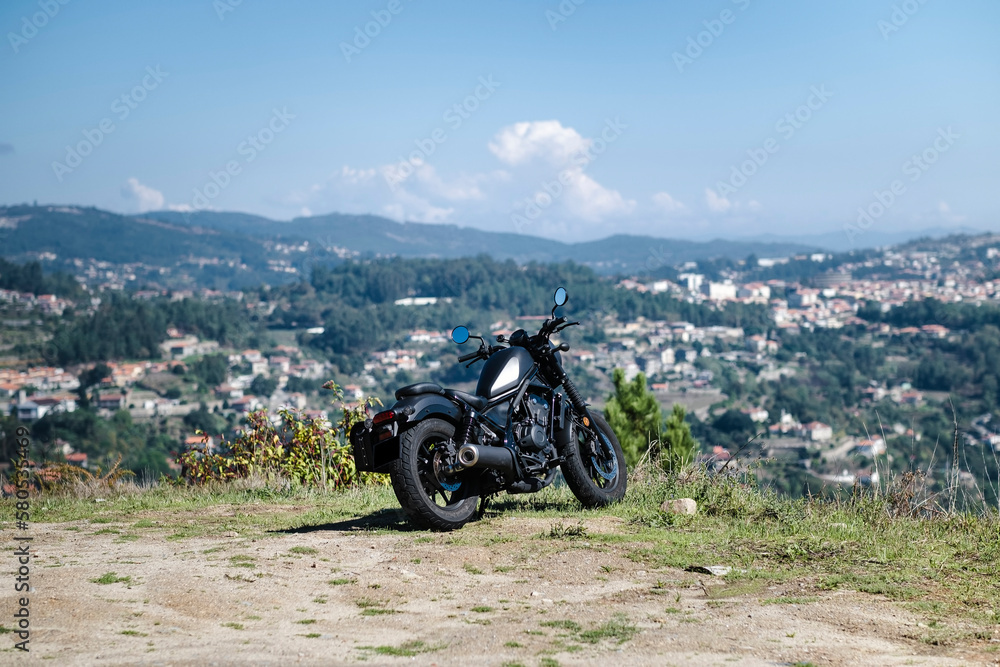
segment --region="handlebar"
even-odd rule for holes
[[[549,336],[571,326],[577,325],[581,322],[568,322],[566,316],[553,319],[546,320],[541,327],[538,335],[547,340]],[[481,345],[479,349],[474,352],[458,358],[458,363],[472,362],[468,366],[480,359],[488,359],[494,352],[506,348]],[[496,337],[497,342],[515,345],[524,345],[527,341],[527,335],[524,342],[514,341],[502,335]],[[566,342],[555,347],[555,351],[567,351],[571,348]],[[532,343],[537,340],[537,336],[531,336]]]

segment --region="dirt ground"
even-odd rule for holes
[[[13,634],[1,634],[0,663],[206,665],[370,664],[503,665],[609,664],[666,665],[996,665],[999,656],[982,647],[938,647],[920,641],[925,629],[903,606],[870,594],[817,590],[809,581],[728,583],[722,578],[675,570],[649,571],[626,556],[635,544],[590,542],[594,535],[614,531],[616,519],[603,517],[587,522],[587,535],[574,540],[546,539],[554,520],[510,517],[443,536],[417,532],[370,532],[349,521],[254,538],[236,534],[176,539],[154,529],[131,541],[87,521],[34,525],[31,655],[11,652]],[[13,607],[13,599],[5,593],[4,609]]]

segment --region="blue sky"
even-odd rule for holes
[[[68,0],[7,0],[0,9],[0,203],[76,203],[131,213],[160,208],[240,210],[282,219],[333,212],[359,212],[583,241],[620,232],[691,238],[830,232],[860,223],[859,207],[885,232],[956,226],[1000,230],[996,200],[1000,150],[1000,4],[990,0],[843,0],[835,2],[740,0],[633,2],[508,2],[181,0],[165,3]]]

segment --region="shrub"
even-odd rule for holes
[[[283,409],[279,411],[280,423],[275,426],[266,410],[255,411],[248,416],[246,427],[235,440],[222,442],[219,454],[198,449],[189,450],[178,457],[182,468],[181,478],[191,483],[203,483],[214,480],[246,479],[250,477],[287,478],[298,484],[329,489],[339,489],[357,483],[385,483],[385,476],[357,472],[347,435],[354,424],[365,418],[365,407],[378,401],[369,397],[361,406],[351,407],[343,403],[342,391],[336,384],[329,382],[323,387],[333,390],[343,409],[343,416],[337,424],[331,424],[323,419],[312,419],[295,410]]]

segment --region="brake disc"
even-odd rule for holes
[[[618,473],[618,461],[613,447],[604,434],[599,432],[600,437],[606,446],[606,452],[610,455],[611,469],[609,472],[605,472],[602,466],[598,463],[596,454],[591,458],[593,466],[596,471],[600,476],[609,481],[614,479]]]
[[[459,489],[462,481],[450,482],[445,481],[445,476],[441,470],[447,466],[443,461],[442,452],[439,451],[434,454],[432,465],[436,482],[445,490],[449,492],[453,492]]]

